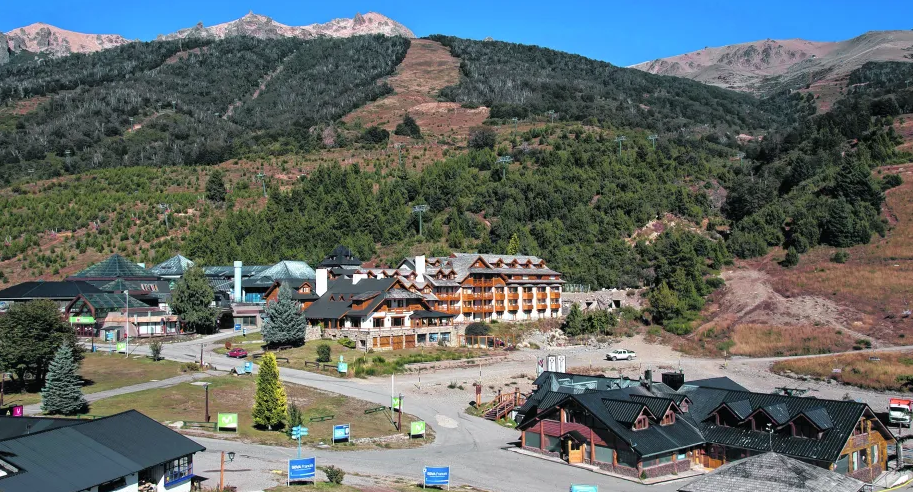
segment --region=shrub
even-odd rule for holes
[[[726,282],[722,278],[717,276],[713,276],[706,279],[705,283],[710,289],[716,290],[724,286]]]
[[[782,266],[789,268],[796,266],[799,262],[799,255],[794,247],[789,247],[786,255],[782,263]]]
[[[350,349],[354,349],[356,346],[356,342],[353,340],[346,337],[344,337],[340,339],[339,338],[338,343],[343,346]]]
[[[317,354],[317,362],[325,363],[330,362],[331,358],[331,347],[327,344],[323,343],[323,344],[318,345],[316,350]]]
[[[187,362],[189,363],[184,363],[181,367],[181,371],[184,372],[196,372],[200,371],[200,365],[194,362]]]
[[[832,262],[841,264],[846,263],[850,255],[844,250],[837,250],[831,258]]]
[[[414,118],[407,114],[406,114],[403,119],[402,123],[398,124],[393,133],[400,136],[408,136],[414,138],[421,138],[421,130]]]
[[[489,127],[482,126],[471,128],[469,135],[468,146],[473,149],[493,149],[496,143],[497,137],[495,130]]]
[[[163,342],[159,340],[154,340],[156,341],[151,342],[149,346],[151,354],[153,361],[158,361],[162,359],[161,355],[163,347]]]
[[[484,336],[489,334],[491,330],[490,326],[483,322],[475,322],[470,324],[466,327],[465,334],[467,336]]]
[[[332,465],[325,468],[324,473],[326,474],[328,482],[335,484],[342,484],[345,474],[345,472],[339,468]]]
[[[365,130],[361,137],[362,142],[368,144],[380,144],[386,142],[389,138],[390,135],[388,131],[377,126],[372,126]]]

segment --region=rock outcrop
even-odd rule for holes
[[[74,53],[90,53],[126,44],[131,42],[120,35],[102,34],[89,34],[79,33],[62,29],[43,23],[37,23],[11,30],[5,34],[6,42],[1,45],[8,46],[14,54],[23,50],[35,53],[45,53],[55,56],[62,56]]]

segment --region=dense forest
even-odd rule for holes
[[[462,80],[458,85],[447,88],[441,94],[446,100],[491,107],[491,118],[525,118],[530,115],[555,111],[560,119],[582,121],[592,118],[606,125],[649,129],[660,132],[673,132],[698,126],[711,130],[728,131],[746,131],[775,126],[786,121],[785,114],[766,102],[749,95],[710,86],[682,78],[658,76],[637,70],[617,67],[605,62],[535,46],[493,41],[479,41],[436,35],[431,38],[449,47],[453,55],[460,58]]]
[[[321,140],[311,129],[318,123],[331,123],[356,108],[391,91],[387,84],[378,84],[378,79],[391,73],[404,56],[409,44],[408,39],[379,36],[364,36],[346,39],[290,39],[262,40],[240,36],[220,41],[186,41],[135,43],[90,55],[77,55],[30,64],[20,64],[0,67],[0,100],[9,107],[28,97],[50,97],[37,110],[16,118],[0,118],[0,181],[7,182],[31,172],[33,178],[72,173],[94,168],[142,165],[154,166],[212,164],[252,154],[269,155],[311,151]]]

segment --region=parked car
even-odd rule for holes
[[[243,358],[247,357],[248,353],[246,350],[239,348],[235,348],[231,350],[230,350],[227,355],[228,357],[239,358]]]
[[[615,349],[610,352],[606,355],[606,359],[611,361],[622,360],[632,360],[636,358],[636,352],[624,349]]]

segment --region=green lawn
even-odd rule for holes
[[[302,444],[330,443],[333,425],[350,423],[352,439],[390,436],[399,433],[391,423],[387,410],[366,414],[365,410],[376,408],[375,404],[297,385],[285,384],[290,403],[296,404],[304,414],[305,426],[309,428],[309,436],[302,439]],[[94,415],[108,415],[131,409],[135,409],[161,422],[188,421],[204,421],[204,387],[185,383],[173,387],[148,390],[98,401],[92,404],[90,413]],[[251,415],[255,390],[255,378],[247,376],[222,376],[206,379],[210,384],[210,415],[214,422],[218,413],[237,413],[239,417],[239,437],[245,440],[270,445],[293,446],[294,442],[282,432],[261,430],[254,427]],[[394,448],[420,445],[433,439],[433,433],[429,431],[429,440],[399,441],[381,446]],[[333,415],[332,420],[321,422],[309,422],[310,417],[319,417]],[[338,449],[353,449],[355,444],[337,444]],[[403,416],[404,426],[416,418],[407,414]],[[230,437],[232,433],[222,432],[222,437]]]
[[[88,394],[156,380],[163,380],[182,374],[181,368],[182,364],[178,362],[163,360],[153,362],[151,358],[143,356],[133,356],[126,358],[123,354],[97,353],[86,353],[85,358],[82,362],[79,372],[84,381],[83,392]],[[4,405],[27,405],[41,402],[40,392],[31,393],[13,393],[4,395]]]

